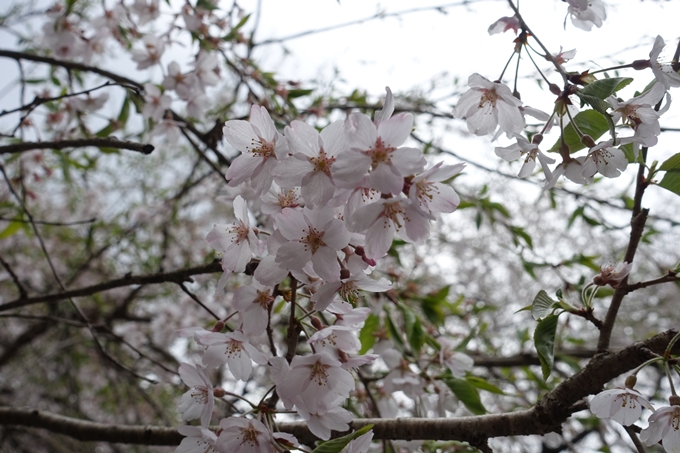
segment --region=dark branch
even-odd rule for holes
[[[466,441],[473,445],[483,445],[488,438],[524,435],[544,434],[560,430],[562,424],[575,412],[586,408],[580,401],[588,395],[600,392],[606,383],[644,363],[649,357],[650,350],[661,355],[677,331],[668,330],[643,342],[634,344],[617,353],[599,353],[579,372],[566,380],[545,396],[531,409],[519,412],[452,418],[355,419],[351,424],[351,429],[356,429],[369,424],[373,425],[374,439],[409,440],[453,440]],[[149,445],[178,445],[183,438],[173,428],[142,426],[108,425],[66,417],[36,410],[0,407],[0,424],[36,427],[71,436],[79,440],[142,444]],[[293,434],[304,444],[312,444],[316,439],[309,430],[306,422],[278,423],[279,430]],[[676,344],[674,353],[678,352],[680,345]]]
[[[20,60],[33,61],[61,67],[70,70],[86,71],[100,75],[116,82],[122,85],[129,85],[143,91],[143,85],[133,80],[105,70],[95,67],[79,63],[61,60],[49,57],[40,56],[26,53],[0,49],[0,57],[6,57],[14,59],[18,61]]]
[[[36,149],[55,149],[74,148],[91,146],[124,149],[135,151],[148,155],[155,149],[152,145],[120,140],[114,137],[108,137],[104,138],[96,137],[90,138],[54,141],[32,142],[24,142],[0,146],[0,154],[5,154],[18,153]]]
[[[19,299],[0,305],[0,312],[12,309],[31,305],[44,302],[55,302],[76,297],[81,297],[116,288],[134,285],[138,285],[155,284],[168,282],[179,283],[187,281],[192,281],[191,276],[210,273],[223,272],[219,261],[215,261],[206,265],[171,272],[137,276],[127,275],[122,278],[86,287],[58,293],[28,298]]]

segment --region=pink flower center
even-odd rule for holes
[[[291,207],[295,207],[299,206],[299,200],[297,195],[294,190],[289,190],[285,194],[282,192],[278,194],[278,203],[282,208]]]
[[[208,402],[208,389],[205,387],[194,387],[191,396],[197,403],[202,404],[207,404]]]
[[[313,254],[321,247],[326,245],[322,240],[325,232],[321,231],[321,232],[317,231],[314,227],[309,227],[308,233],[301,242],[305,245],[305,250],[308,250],[310,246]]]
[[[267,309],[268,309],[269,303],[273,301],[274,300],[269,293],[269,290],[265,291],[259,291],[258,289],[257,293],[258,295],[256,301],[262,308]]]
[[[372,168],[374,169],[381,163],[390,163],[391,159],[391,153],[397,149],[393,147],[388,147],[383,144],[381,137],[378,137],[376,141],[375,147],[371,149],[366,152],[372,159]]]
[[[495,90],[496,89],[487,90],[489,89],[482,89],[483,94],[477,107],[481,109],[487,102],[491,103],[491,106],[495,108],[496,106],[496,102],[499,97]]]
[[[261,157],[265,159],[272,156],[274,152],[274,144],[268,142],[261,138],[260,137],[259,142],[254,140],[251,143],[252,153]]]
[[[236,235],[236,238],[232,238],[232,242],[240,243],[248,239],[249,229],[241,220],[238,225],[234,225],[233,227],[229,228],[228,232]]]
[[[312,372],[310,378],[311,380],[316,382],[318,386],[323,386],[327,384],[328,377],[327,366],[318,361],[312,366]]]
[[[309,159],[314,166],[314,172],[322,172],[326,174],[326,175],[330,177],[330,168],[336,159],[333,157],[327,157],[325,151],[321,149],[318,157],[313,158]]]
[[[241,440],[240,445],[247,445],[252,447],[255,446],[259,446],[259,443],[257,439],[258,431],[250,424],[249,427],[242,430],[239,436]]]

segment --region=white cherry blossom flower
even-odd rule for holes
[[[509,30],[513,30],[517,35],[520,24],[519,19],[515,16],[510,17],[502,17],[495,22],[489,26],[488,31],[489,35],[495,35],[493,34],[503,33]]]
[[[187,363],[181,363],[179,367],[179,374],[185,384],[191,387],[181,398],[178,408],[183,420],[193,420],[200,417],[202,427],[208,428],[212,414],[214,403],[214,399],[212,382],[207,375],[206,368],[200,365],[191,365]]]
[[[308,343],[313,346],[318,351],[324,351],[336,357],[339,350],[346,354],[353,354],[358,352],[361,347],[361,343],[354,333],[356,329],[353,327],[334,325],[332,326],[327,326],[319,330],[309,338]]]
[[[136,13],[139,17],[138,24],[143,25],[151,21],[156,19],[160,15],[159,0],[135,0],[135,2],[132,6],[132,11]]]
[[[577,184],[585,184],[593,180],[590,178],[586,178],[583,174],[583,165],[585,160],[585,156],[580,156],[574,158],[570,157],[558,165],[553,171],[551,175],[547,176],[543,186],[543,190],[548,190],[552,188],[560,177],[564,175],[568,179]]]
[[[365,253],[368,258],[377,259],[383,257],[388,251],[392,244],[395,233],[408,242],[421,243],[429,234],[430,228],[429,221],[413,203],[400,194],[400,196],[388,199],[380,199],[359,209],[354,213],[352,225],[354,232],[361,232],[366,231],[366,238]]]
[[[370,447],[373,436],[373,431],[369,430],[368,432],[352,440],[340,453],[367,453]]]
[[[153,35],[145,35],[142,40],[144,46],[143,49],[132,49],[132,60],[137,62],[137,69],[139,70],[147,68],[156,64],[160,63],[160,59],[165,49],[165,44],[162,39]]]
[[[463,353],[455,351],[456,343],[450,339],[445,337],[440,337],[438,340],[441,346],[440,353],[440,363],[450,369],[454,377],[459,378],[464,377],[466,372],[472,370],[475,361],[469,356]]]
[[[612,139],[598,143],[595,147],[591,148],[583,163],[582,175],[586,178],[591,178],[598,172],[604,176],[610,178],[616,178],[627,168],[628,160],[624,152],[620,149],[612,146]],[[625,138],[617,140],[619,145],[632,142],[632,138]]]
[[[247,204],[241,196],[237,196],[233,203],[234,213],[238,222],[228,225],[215,225],[206,237],[206,241],[215,249],[224,252],[222,260],[223,267],[233,272],[239,273],[244,272],[246,266],[258,248],[258,240],[253,228],[250,227],[250,223]]]
[[[670,106],[670,94],[667,95],[668,100],[663,108],[658,111],[654,111],[654,106],[662,99],[665,93],[664,86],[660,83],[655,83],[651,89],[640,95],[624,102],[619,100],[612,96],[605,100],[612,106],[612,119],[616,124],[620,119],[626,125],[631,127],[635,132],[634,138],[641,146],[656,146],[660,132],[659,118]]]
[[[650,446],[654,445],[661,441],[666,452],[671,453],[680,453],[680,406],[676,405],[658,408],[648,419],[649,425],[640,434],[640,439],[645,445]]]
[[[229,185],[236,188],[248,180],[258,196],[267,191],[272,183],[272,171],[278,163],[277,159],[285,157],[288,151],[287,143],[284,137],[277,132],[274,124],[266,108],[252,105],[250,115],[250,121],[236,120],[227,121],[223,129],[224,136],[229,143],[242,154],[234,160],[225,175],[230,180]]]
[[[221,452],[236,453],[275,453],[273,442],[273,438],[269,430],[260,421],[241,417],[229,417],[221,420],[219,425],[221,429],[220,435],[217,440],[217,445]]]
[[[170,107],[172,100],[168,95],[162,94],[159,88],[155,85],[147,82],[144,86],[145,93],[144,97],[145,103],[142,114],[145,118],[150,118],[157,122],[161,120],[165,115],[166,110]]]
[[[215,368],[226,363],[230,371],[235,378],[239,380],[245,381],[249,378],[252,371],[252,361],[262,365],[268,363],[268,357],[250,344],[246,336],[242,332],[237,331],[228,333],[219,333],[213,332],[203,335],[198,338],[198,343],[207,347],[203,354],[203,363],[210,368]]]
[[[402,191],[404,184],[404,177],[417,173],[424,168],[426,161],[420,149],[405,147],[400,147],[410,135],[413,124],[413,114],[403,113],[390,117],[393,110],[393,99],[390,91],[387,87],[388,98],[385,103],[385,108],[376,114],[375,121],[371,121],[369,117],[357,112],[351,113],[345,122],[345,136],[349,149],[338,156],[332,172],[333,177],[337,184],[348,189],[355,189],[369,171],[369,187],[384,193],[396,194]]]
[[[337,252],[349,244],[350,234],[343,221],[334,218],[334,212],[332,208],[313,210],[305,208],[301,211],[292,209],[285,209],[276,218],[276,224],[283,237],[289,240],[278,249],[275,261],[290,270],[301,270],[310,260],[315,273],[320,277],[328,281],[336,281],[340,279],[340,266],[338,262]]]
[[[196,426],[183,425],[178,427],[178,432],[185,437],[175,451],[175,453],[218,453],[219,451],[217,445],[217,435],[208,429]]]
[[[341,367],[341,362],[326,353],[322,352],[306,356],[295,356],[291,362],[290,367],[282,381],[277,386],[277,392],[284,402],[301,398],[310,413],[318,413],[329,409],[337,399],[343,400],[349,397],[349,392],[355,388],[355,381],[351,374]],[[300,407],[300,401],[295,401],[296,406]]]
[[[597,417],[605,419],[612,419],[625,426],[630,425],[638,421],[644,407],[653,411],[654,410],[650,403],[636,390],[631,388],[616,388],[614,389],[606,390],[596,395],[590,402],[590,409]]]
[[[180,98],[186,100],[192,97],[192,94],[197,84],[197,81],[193,73],[182,73],[180,66],[177,62],[173,61],[168,66],[168,73],[162,83],[163,88],[167,90],[174,90]]]
[[[598,28],[602,26],[603,22],[607,18],[605,7],[602,0],[566,0],[569,4],[568,13],[571,17],[572,25],[585,31],[591,31],[593,24]]]
[[[433,167],[414,177],[411,183],[408,196],[412,203],[419,208],[427,215],[438,213],[450,213],[455,211],[460,203],[460,199],[454,190],[450,185],[441,183],[441,181],[447,180],[462,171],[465,166],[464,163],[453,165],[443,165],[443,162],[439,162]]]
[[[660,56],[665,46],[665,42],[659,34],[655,40],[653,47],[649,55],[650,59],[651,68],[657,81],[663,85],[666,91],[667,90],[672,87],[676,87],[680,86],[680,74],[674,70],[670,62],[665,61]]]
[[[632,268],[632,263],[628,263],[624,261],[623,263],[617,263],[615,266],[612,262],[604,266],[600,266],[600,274],[599,274],[593,278],[593,283],[599,286],[604,286],[608,284],[614,288],[618,288],[623,280],[628,276]]]
[[[538,160],[547,179],[551,177],[551,171],[548,165],[555,163],[555,159],[550,158],[543,153],[536,144],[530,142],[521,135],[516,135],[517,142],[507,147],[495,147],[495,154],[508,162],[524,157],[524,162],[517,176],[523,178],[530,176],[535,168],[536,160]]]
[[[271,293],[273,289],[260,285],[257,281],[253,281],[250,285],[245,285],[238,288],[234,293],[232,303],[234,308],[240,311],[243,323],[242,330],[247,335],[257,336],[263,334],[268,323],[268,315],[269,305],[275,300]]]
[[[465,93],[460,98],[454,112],[455,119],[466,118],[467,126],[470,132],[476,135],[486,135],[491,133],[500,125],[501,130],[509,136],[520,133],[525,125],[525,120],[519,108],[523,103],[514,96],[509,88],[500,82],[492,82],[480,75],[475,73],[469,77],[468,84],[471,88]]]
[[[296,407],[301,417],[306,420],[309,430],[315,435],[321,439],[328,440],[331,434],[331,430],[342,432],[350,429],[348,424],[353,418],[352,413],[336,405],[326,410],[311,409],[303,401],[298,398],[296,402]]]

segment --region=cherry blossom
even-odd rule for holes
[[[182,74],[179,64],[173,60],[168,66],[168,71],[167,75],[164,79],[162,85],[167,90],[174,90],[180,98],[185,99],[185,100],[191,98],[196,82],[195,76],[192,73]]]
[[[620,119],[625,124],[631,127],[635,132],[634,138],[637,143],[644,146],[656,146],[660,132],[659,118],[670,106],[670,94],[667,95],[668,100],[663,108],[658,111],[654,111],[654,106],[662,99],[665,93],[662,83],[655,83],[650,89],[641,95],[624,102],[620,101],[612,96],[606,99],[608,103],[612,106],[612,119],[616,124]]]
[[[139,25],[143,25],[151,21],[156,19],[160,14],[159,3],[160,0],[135,0],[135,2],[132,6],[132,11],[136,13],[139,17],[138,21]]]
[[[611,263],[604,266],[600,266],[600,274],[599,274],[593,278],[593,283],[599,286],[604,286],[608,284],[614,288],[618,288],[622,282],[629,274],[632,268],[632,263],[628,263],[624,261],[623,263],[619,263],[615,265]]]
[[[253,281],[250,285],[241,286],[234,292],[233,301],[233,307],[241,312],[243,327],[242,325],[243,332],[247,335],[252,335],[256,336],[264,333],[268,322],[268,316],[269,306],[274,300],[272,294],[272,289],[260,285],[257,281]]]
[[[336,405],[328,409],[310,409],[302,399],[298,398],[296,402],[296,407],[301,417],[307,421],[307,426],[312,433],[323,440],[329,440],[331,433],[331,429],[340,432],[349,430],[349,423],[353,418],[352,413]]]
[[[183,425],[178,427],[178,432],[185,437],[175,451],[175,453],[216,453],[219,451],[217,445],[217,435],[208,429],[196,426]]]
[[[405,177],[421,171],[427,163],[420,149],[405,147],[400,147],[410,135],[413,124],[413,115],[409,113],[401,113],[391,117],[392,104],[391,93],[388,88],[388,100],[386,100],[386,109],[376,114],[376,119],[373,123],[368,116],[357,112],[351,113],[345,122],[345,136],[349,149],[345,152],[339,155],[333,168],[332,175],[337,184],[353,190],[369,170],[369,187],[384,193],[396,194],[402,191]]]
[[[337,325],[325,327],[319,330],[309,338],[308,343],[314,346],[316,351],[324,351],[334,356],[337,356],[338,351],[348,354],[357,353],[361,347],[361,342],[353,333],[356,329],[352,327]]]
[[[593,24],[598,28],[602,26],[603,22],[607,18],[605,7],[602,0],[566,0],[569,4],[568,13],[571,17],[572,25],[585,31],[591,31]]]
[[[139,70],[144,69],[159,63],[162,55],[165,49],[165,44],[161,39],[153,35],[146,35],[142,38],[143,50],[135,49],[132,50],[132,60],[137,62],[137,69]]]
[[[277,163],[277,158],[284,158],[288,151],[287,142],[281,134],[277,132],[269,114],[264,107],[253,105],[251,109],[249,122],[241,120],[231,120],[226,122],[223,131],[226,140],[242,154],[234,160],[225,175],[229,180],[229,186],[236,187],[248,181],[259,196],[268,190],[272,182],[272,172]]]
[[[325,206],[334,195],[336,190],[331,171],[336,158],[345,148],[343,121],[337,121],[330,124],[319,133],[316,129],[301,121],[293,121],[290,126],[285,127],[285,135],[288,140],[291,156],[282,161],[274,173],[277,184],[286,187],[300,186],[305,205],[312,208]]]
[[[448,338],[442,337],[438,339],[441,346],[440,353],[440,363],[446,366],[452,372],[453,376],[457,378],[464,377],[466,372],[472,370],[475,361],[469,356],[463,353],[455,351],[454,348],[458,346],[454,341]]]
[[[198,338],[198,343],[206,347],[203,357],[203,363],[207,366],[213,368],[220,366],[226,363],[230,371],[235,378],[239,380],[245,381],[249,378],[252,371],[252,361],[262,365],[268,363],[268,357],[250,344],[247,337],[241,332],[237,331],[228,333],[221,333],[213,332],[202,335]]]
[[[409,198],[414,206],[418,206],[424,214],[437,213],[450,213],[455,211],[460,203],[460,199],[456,193],[450,185],[441,183],[441,181],[447,180],[460,173],[466,165],[463,163],[452,165],[443,165],[443,161],[439,163],[419,175],[415,176],[411,182],[408,194]]]
[[[304,210],[285,209],[276,218],[276,223],[283,237],[289,240],[278,249],[275,261],[290,270],[302,270],[306,263],[311,261],[314,271],[321,277],[329,281],[336,281],[340,279],[340,266],[338,262],[337,252],[349,244],[350,234],[343,221],[334,218],[334,211],[330,208],[315,210],[304,208]]]
[[[208,428],[212,414],[214,403],[213,387],[211,381],[207,375],[206,368],[199,365],[191,365],[187,363],[181,363],[179,367],[179,374],[185,384],[192,388],[182,396],[177,410],[182,414],[182,420],[192,420],[200,417],[202,427]]]
[[[650,446],[654,445],[661,441],[665,450],[670,453],[680,453],[680,406],[676,405],[658,408],[648,419],[649,425],[640,434],[640,439],[645,445]]]
[[[370,447],[373,436],[373,431],[371,430],[366,433],[349,442],[349,443],[340,453],[367,453]]]
[[[352,226],[355,232],[367,231],[365,251],[368,258],[378,259],[384,256],[391,246],[395,233],[408,242],[421,243],[429,234],[429,221],[411,201],[401,196],[388,199],[382,199],[358,209],[353,216]]]
[[[248,419],[240,417],[229,417],[221,420],[219,425],[221,429],[220,435],[217,440],[217,445],[220,451],[232,453],[275,453],[272,436],[269,430],[260,421],[252,419]]]
[[[637,391],[631,388],[617,388],[604,391],[596,395],[590,402],[590,408],[593,413],[600,418],[608,419],[612,419],[625,426],[630,425],[638,421],[644,407],[651,410],[654,410],[650,403]]]
[[[468,78],[468,85],[472,88],[464,93],[459,100],[454,112],[455,119],[466,118],[467,126],[470,132],[477,135],[486,135],[491,133],[500,125],[501,130],[509,136],[519,133],[525,126],[524,118],[519,108],[523,103],[514,96],[509,88],[500,82],[492,82],[480,75],[475,73]]]
[[[657,81],[667,90],[672,87],[680,87],[680,74],[672,68],[671,62],[667,62],[660,59],[661,53],[665,46],[665,42],[660,35],[656,37],[652,50],[649,55],[650,59],[651,68]]]
[[[170,107],[172,100],[168,95],[162,94],[159,88],[155,85],[148,83],[144,85],[145,94],[144,97],[145,103],[142,113],[145,118],[150,118],[156,121],[160,121],[165,115],[166,110]]]
[[[349,396],[349,392],[355,388],[355,383],[350,373],[341,367],[341,362],[326,353],[322,352],[306,356],[295,356],[290,365],[290,370],[286,373],[282,382],[277,385],[277,392],[284,402],[301,398],[305,406],[310,413],[318,413],[329,409],[338,398],[344,400]],[[295,401],[296,406],[300,406],[299,401]]]
[[[553,188],[559,178],[564,175],[568,179],[577,184],[585,184],[592,180],[584,176],[583,171],[585,156],[579,156],[574,158],[570,157],[558,165],[553,171],[551,175],[546,175],[546,180],[543,186],[544,191]]]
[[[551,177],[551,171],[548,165],[555,163],[555,159],[550,158],[540,151],[538,145],[530,142],[521,135],[516,135],[517,142],[507,147],[495,147],[495,154],[507,161],[512,161],[525,156],[524,162],[518,174],[519,178],[525,178],[532,174],[536,164],[536,160],[538,160],[547,179]]]
[[[509,30],[513,30],[516,35],[520,26],[519,19],[515,16],[511,17],[502,17],[495,22],[489,26],[488,31],[489,35],[492,35],[505,32]]]
[[[582,175],[586,178],[591,178],[598,172],[604,176],[610,178],[616,178],[627,168],[628,160],[624,152],[620,149],[612,146],[612,139],[598,143],[595,147],[591,148],[583,163]],[[631,138],[625,138],[617,140],[619,145],[632,142]]]

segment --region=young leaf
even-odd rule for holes
[[[658,184],[660,186],[680,196],[680,153],[674,155],[663,163],[658,169],[662,171],[667,171],[663,178]]]
[[[482,377],[470,375],[465,377],[467,381],[478,389],[485,390],[492,393],[504,395],[505,393],[498,387],[490,383]]]
[[[534,334],[534,342],[539,358],[541,365],[544,380],[547,380],[551,373],[554,363],[554,347],[557,324],[559,315],[550,315],[539,321]]]
[[[558,307],[558,302],[554,300],[549,297],[546,291],[540,290],[533,300],[531,308],[531,312],[534,319],[539,320],[551,314],[554,308]]]
[[[451,377],[447,377],[443,379],[446,384],[454,394],[466,407],[469,410],[476,415],[481,415],[487,413],[487,412],[481,401],[477,388],[469,382],[463,379],[459,379]]]
[[[579,91],[581,95],[590,96],[603,100],[620,90],[632,82],[634,78],[614,77],[612,78],[607,78],[594,81]]]
[[[600,113],[594,110],[586,110],[577,114],[574,118],[574,122],[582,133],[587,134],[595,140],[596,140],[609,130],[609,124],[606,118]],[[571,153],[585,148],[571,123],[564,128],[564,138],[565,142],[569,147]],[[549,152],[557,152],[562,142],[558,139]]]
[[[360,332],[359,337],[362,346],[360,352],[359,350],[359,355],[363,355],[375,344],[376,338],[373,334],[377,329],[379,325],[379,317],[371,313],[367,318]]]
[[[345,436],[320,443],[320,445],[311,452],[314,453],[338,453],[345,447],[353,440],[365,434],[372,429],[373,425],[369,424]]]

